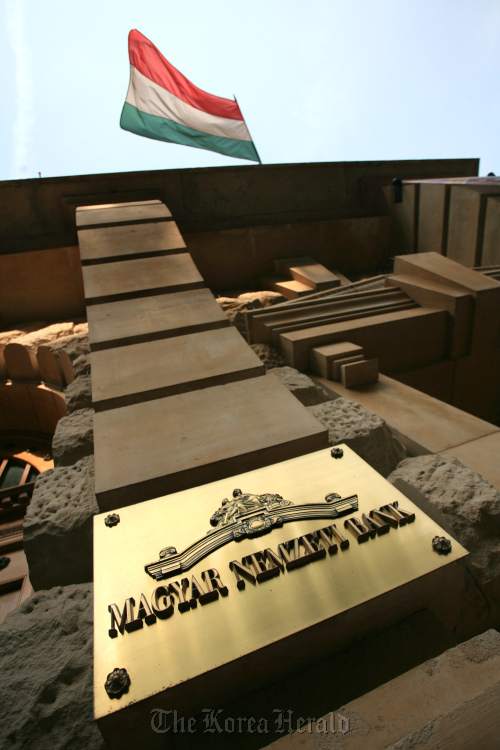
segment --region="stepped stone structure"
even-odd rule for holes
[[[268,614],[254,607],[255,622],[227,623],[210,601],[234,605],[244,589],[255,598],[264,582],[279,594],[279,577],[292,560],[293,524],[284,525],[280,556],[266,558],[278,536],[263,536],[253,557],[240,559],[238,591],[227,590],[227,570],[205,569],[190,600],[181,598],[185,579],[170,583],[162,566],[219,538],[211,531],[194,544],[184,530],[185,548],[176,539],[178,501],[195,489],[201,506],[209,489],[238,475],[254,477],[255,486],[236,488],[213,508],[217,534],[225,533],[221,519],[237,512],[249,536],[262,534],[262,523],[281,523],[294,505],[274,487],[258,486],[258,473],[327,451],[330,480],[323,503],[335,533],[328,544],[318,534],[322,520],[294,542],[308,551],[299,582],[308,580],[318,602],[325,593],[314,588],[315,560],[366,561],[363,584],[384,575],[384,558],[373,558],[389,540],[405,559],[419,552],[403,543],[411,529],[434,523],[470,552],[465,564],[427,548],[436,570],[418,590],[429,598],[386,599],[380,633],[371,632],[368,619],[357,644],[324,627],[317,643],[338,639],[337,653],[312,664],[313,643],[284,641],[275,658],[291,665],[285,678],[270,663],[256,682],[251,654],[244,665],[252,695],[235,693],[230,703],[211,706],[211,692],[201,688],[201,700],[221,718],[222,730],[206,731],[207,714],[191,715],[197,747],[234,747],[234,725],[243,747],[440,747],[494,746],[498,732],[498,640],[500,591],[496,560],[500,481],[497,462],[500,428],[498,333],[500,325],[500,246],[497,180],[477,178],[477,160],[453,160],[174,171],[0,184],[0,216],[16,191],[18,208],[4,219],[0,269],[10,286],[0,306],[5,331],[0,332],[0,560],[7,560],[0,572],[0,693],[7,718],[0,748],[128,747],[133,741],[133,718],[93,721],[92,643],[103,615],[92,608],[93,580],[99,587],[104,562],[95,552],[94,527],[120,538],[128,512],[148,519],[157,497],[171,499],[171,516],[163,518],[166,545],[160,552],[156,601],[132,590],[109,607],[109,649],[123,643],[121,670],[129,647],[161,632],[172,614],[192,632],[191,653],[208,646],[211,628],[227,628],[227,638],[244,642]],[[353,519],[336,516],[341,483],[362,495],[370,490],[342,472],[350,448],[402,493],[399,506],[381,498],[374,516]],[[54,457],[26,490],[1,483],[21,454],[19,445]],[[148,746],[192,748],[189,722],[175,735],[161,732],[148,715]],[[135,673],[129,686],[110,674],[113,709],[138,687]],[[309,600],[310,591],[303,583],[299,595],[281,605],[284,619]],[[105,561],[117,573],[135,555],[133,543]],[[449,601],[449,616],[438,619],[415,601]],[[396,203],[391,180],[403,175],[403,203]],[[468,729],[477,711],[482,711],[480,741]],[[18,199],[29,188],[40,192],[38,204]],[[195,617],[207,619],[206,637],[196,636]],[[315,487],[317,476],[297,477],[300,487]],[[342,597],[342,574],[328,598]],[[147,560],[139,562],[139,573],[149,582]],[[303,186],[299,196],[292,187],[296,177]]]

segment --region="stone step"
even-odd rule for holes
[[[313,373],[328,379],[333,379],[333,365],[336,360],[358,355],[363,355],[363,348],[350,342],[337,342],[339,343],[330,344],[320,347],[313,348],[310,353],[310,366]]]
[[[245,472],[327,447],[328,435],[326,430],[272,374],[97,413],[94,418],[96,496],[101,511],[111,510],[223,478],[239,472]]]
[[[377,381],[379,376],[378,359],[376,358],[369,360],[361,359],[361,360],[348,363],[340,361],[340,379],[344,387],[350,389],[370,384]]]
[[[296,330],[300,327],[307,327],[336,318],[341,319],[347,319],[349,315],[362,315],[369,311],[381,312],[387,308],[412,307],[416,306],[406,293],[398,289],[387,289],[383,295],[366,293],[362,294],[347,295],[336,298],[314,300],[308,304],[306,300],[296,306],[290,307],[279,305],[266,309],[258,311],[258,314],[246,314],[251,341],[266,343],[273,341],[275,331],[284,332],[288,330]]]
[[[300,297],[311,293],[311,288],[308,286],[298,281],[289,279],[279,274],[268,274],[261,277],[259,281],[262,287],[282,294],[289,300],[296,299]]]
[[[82,267],[86,302],[87,306],[116,300],[203,288],[204,282],[189,253],[184,252],[179,254],[107,263]]]
[[[183,335],[156,341],[141,343],[93,352],[91,356],[92,370],[92,401],[97,412],[186,392],[259,376],[266,374],[264,365],[234,327]]]
[[[185,251],[186,245],[174,221],[129,225],[121,225],[105,227],[97,229],[91,228],[78,230],[78,240],[82,265],[146,257],[153,255],[164,255],[181,251]]]
[[[97,227],[110,226],[118,224],[126,224],[172,220],[172,214],[162,201],[156,200],[147,200],[123,203],[103,204],[95,206],[76,207],[76,224],[78,230],[87,227]]]
[[[288,365],[305,372],[309,367],[309,351],[318,346],[348,340],[363,347],[367,358],[379,356],[381,372],[389,372],[397,368],[409,369],[443,359],[445,349],[447,328],[447,311],[418,308],[392,312],[327,324],[281,334],[280,339],[282,353]]]
[[[149,341],[206,330],[229,327],[230,322],[208,288],[134,298],[89,306],[87,310],[90,346],[92,351]]]
[[[343,357],[336,359],[332,362],[331,372],[333,381],[341,381],[341,368],[345,365],[352,363],[360,362],[364,361],[364,356],[360,353],[345,357]]]
[[[307,286],[314,291],[319,291],[341,285],[341,280],[331,272],[324,266],[311,257],[305,255],[304,257],[286,258],[274,259],[275,270],[286,275]]]

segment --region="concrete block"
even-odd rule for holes
[[[355,354],[349,357],[344,357],[334,360],[331,366],[331,375],[333,380],[337,381],[341,381],[342,366],[352,363],[361,362],[365,359],[362,354]]]
[[[276,342],[282,333],[311,327],[315,325],[323,325],[402,309],[413,308],[417,306],[403,291],[394,289],[383,289],[373,293],[365,292],[310,299],[299,300],[282,305],[275,309],[266,311],[259,311],[247,313],[248,324],[252,340],[263,342]]]
[[[442,254],[446,251],[447,228],[450,186],[442,183],[419,183],[418,227],[417,252],[434,252]]]
[[[345,443],[373,468],[385,477],[390,474],[407,455],[405,448],[393,435],[384,420],[378,415],[368,411],[358,404],[346,398],[339,398],[319,405],[309,407],[308,410],[323,424],[328,428],[330,446]]]
[[[448,222],[448,234],[446,254],[448,258],[470,268],[477,265],[476,260],[478,253],[478,230],[483,219],[482,212],[482,204],[486,199],[481,190],[461,185],[452,185],[450,189],[449,217]]]
[[[480,265],[484,266],[500,264],[500,196],[488,196],[487,200],[481,256],[480,261]]]
[[[87,305],[137,297],[197,289],[204,287],[204,282],[188,252],[171,255],[113,262],[86,266],[82,268]]]
[[[379,372],[378,367],[378,359],[373,359],[369,360],[364,360],[343,364],[341,364],[341,381],[344,386],[349,389],[368,384],[377,381]]]
[[[324,266],[311,257],[305,255],[304,257],[286,258],[274,259],[275,270],[291,277],[295,280],[315,291],[336,287],[341,285],[341,280],[337,277]]]
[[[141,224],[112,226],[96,229],[83,229],[78,232],[78,239],[82,264],[99,263],[112,260],[121,260],[184,251],[186,247],[175,221],[163,222]]]
[[[92,351],[148,341],[205,330],[228,327],[230,323],[208,288],[142,297],[89,306],[88,311],[90,346]]]
[[[454,358],[464,356],[470,350],[473,325],[474,309],[474,301],[471,293],[459,287],[453,287],[448,284],[408,274],[397,274],[387,278],[386,282],[388,286],[400,288],[420,305],[424,307],[443,309],[449,311],[451,317],[448,338],[447,355]]]
[[[362,347],[367,357],[379,357],[381,372],[388,372],[397,368],[405,369],[424,365],[443,358],[446,341],[447,312],[423,308],[418,308],[381,314],[288,332],[280,335],[281,348],[287,364],[301,370],[309,370],[309,350],[318,346],[348,340]]]
[[[164,203],[158,200],[147,200],[124,203],[104,204],[76,208],[76,225],[78,229],[88,227],[107,226],[117,224],[129,224],[172,219],[172,215]]]
[[[213,386],[259,376],[265,374],[265,367],[257,356],[245,342],[235,328],[224,328],[99,351],[92,353],[92,394],[94,407],[97,412]]]
[[[363,348],[350,342],[339,342],[336,343],[314,348],[310,351],[310,363],[311,371],[327,379],[333,379],[332,368],[335,360],[356,355],[363,355]]]
[[[101,511],[135,503],[254,469],[324,448],[327,444],[326,429],[271,375],[260,377],[97,413],[94,422],[96,453],[96,495]]]
[[[57,586],[93,581],[93,515],[99,513],[94,490],[94,456],[88,456],[69,466],[55,468],[44,472],[38,476],[31,501],[27,509],[23,524],[23,536],[25,553],[28,561],[30,581],[35,590],[48,589]]]

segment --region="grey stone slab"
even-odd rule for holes
[[[167,293],[204,287],[204,281],[188,252],[179,254],[121,261],[82,267],[86,301],[87,305],[140,296],[148,296],[163,292]]]
[[[76,210],[76,224],[77,228],[103,226],[115,224],[151,221],[166,220],[171,219],[172,215],[168,208],[160,200],[151,200],[149,201],[140,201],[124,203],[104,204],[93,206],[78,207]]]
[[[129,225],[123,225],[92,229],[93,228],[83,229],[78,232],[78,238],[82,265],[107,261],[125,259],[131,259],[135,257],[145,257],[149,255],[165,254],[185,250],[186,246],[177,226],[174,221]]]
[[[274,376],[268,375],[107,411],[95,413],[96,496],[101,511],[113,509],[220,479],[324,448],[328,445],[327,431]]]
[[[131,344],[217,328],[229,327],[230,322],[208,289],[193,290],[150,296],[93,305],[88,308],[89,332],[90,344],[92,351],[123,345]]]
[[[212,386],[259,376],[265,374],[265,366],[243,339],[234,327],[189,334],[151,342],[142,343],[94,352],[91,356],[92,364],[92,395],[94,408],[98,411],[119,407]]]

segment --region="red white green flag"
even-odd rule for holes
[[[209,94],[196,87],[165,59],[154,45],[136,29],[129,33],[129,53],[131,69],[129,88],[120,121],[122,129],[150,138],[210,150],[229,156],[261,162],[245,123],[237,102]]]

